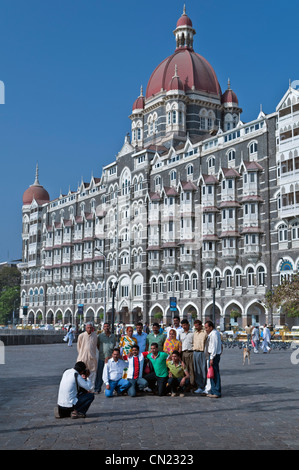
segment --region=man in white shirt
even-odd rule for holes
[[[210,379],[210,385],[211,389],[210,393],[205,393],[207,397],[214,398],[221,398],[221,382],[219,366],[222,349],[221,338],[220,333],[216,330],[214,325],[212,321],[205,321],[205,329],[208,336],[206,344],[206,350],[208,357],[208,369],[211,365],[214,373],[214,377]]]
[[[270,343],[271,341],[271,333],[268,327],[267,328],[267,324],[264,325],[263,334],[263,340],[262,347],[263,353],[267,353],[271,351]]]
[[[83,417],[85,418],[87,412],[94,398],[94,394],[90,392],[92,389],[92,384],[88,377],[90,373],[84,362],[80,361],[75,364],[74,368],[68,369],[63,373],[59,388],[57,405],[54,410],[54,414],[56,418],[70,417],[74,419]]]
[[[120,395],[124,392],[126,392],[131,385],[129,381],[122,378],[124,369],[127,367],[127,362],[121,359],[120,358],[120,349],[115,347],[112,353],[112,357],[105,365],[103,373],[103,381],[106,385],[105,396],[108,397],[112,397],[115,389],[118,395]]]

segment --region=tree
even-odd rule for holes
[[[4,266],[4,267],[0,269],[0,294],[7,288],[15,286],[20,286],[21,280],[21,274],[17,267],[13,266],[12,267],[8,266]]]
[[[288,317],[299,317],[299,274],[294,274],[293,276],[287,279],[283,279],[280,285],[275,286],[273,290],[267,292],[265,298],[265,304],[266,308],[273,308],[274,306],[283,308],[283,309]]]
[[[11,319],[13,310],[14,310],[20,298],[20,292],[21,274],[19,270],[14,266],[5,266],[0,269],[0,323],[5,324]]]
[[[12,315],[12,313],[20,298],[20,286],[12,286],[14,287],[9,287],[5,289],[3,289],[0,295],[0,323],[3,324],[7,324],[10,319],[11,319]]]

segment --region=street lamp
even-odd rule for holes
[[[216,317],[215,311],[216,305],[215,298],[215,294],[217,287],[220,290],[222,282],[222,280],[218,277],[214,278],[216,279],[207,278],[207,287],[208,289],[212,289],[213,293],[213,303],[212,320],[216,328],[215,319],[215,315]]]
[[[115,308],[114,304],[116,292],[118,285],[118,281],[115,281],[113,284],[113,281],[110,281],[109,284],[110,289],[112,293],[112,333],[114,333],[114,326]]]

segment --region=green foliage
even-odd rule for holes
[[[12,314],[14,307],[18,306],[20,295],[20,286],[14,286],[3,289],[0,295],[0,323],[5,324],[12,319]]]
[[[5,266],[0,271],[0,324],[7,324],[7,322],[12,320],[12,313],[14,309],[16,310],[19,305],[20,293],[21,274],[17,268],[13,267]]]
[[[288,317],[299,317],[299,274],[294,274],[290,279],[286,279],[282,280],[281,284],[275,287],[272,291],[268,291],[265,296],[265,300],[264,303],[266,308],[281,307]]]
[[[154,314],[154,318],[157,319],[162,319],[163,317],[163,316],[162,312],[158,312]]]
[[[232,309],[230,312],[230,317],[233,318],[237,318],[242,316],[241,312],[240,311],[236,309]]]

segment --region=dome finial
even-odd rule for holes
[[[186,15],[186,4],[184,4],[183,11],[183,15]]]
[[[39,182],[39,173],[38,162],[36,165],[36,169],[35,178],[34,185],[40,185]]]
[[[143,97],[143,87],[141,84],[140,93],[140,97]]]
[[[231,89],[230,77],[229,79],[228,77],[228,89]]]
[[[175,65],[175,72],[174,77],[178,77],[178,67],[176,63]]]

